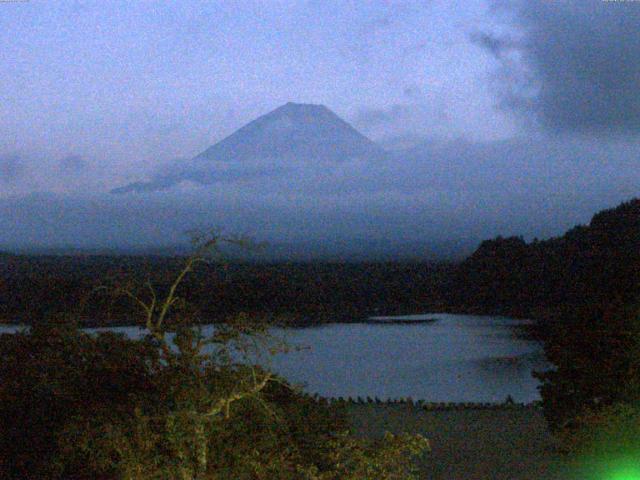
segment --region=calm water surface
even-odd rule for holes
[[[273,334],[286,340],[289,344],[309,348],[275,356],[265,363],[293,383],[303,385],[306,391],[326,396],[396,398],[403,397],[438,402],[501,402],[510,394],[518,403],[538,400],[537,381],[531,375],[531,371],[549,369],[540,343],[517,338],[512,327],[526,322],[502,317],[438,314],[400,318],[411,319],[438,318],[434,323],[401,324],[385,323],[332,324],[296,329],[273,329]],[[145,331],[132,326],[111,329],[135,337],[143,335]],[[0,326],[0,331],[15,331],[16,327]]]

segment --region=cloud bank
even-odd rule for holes
[[[0,246],[24,246],[127,247],[144,245],[159,246],[184,243],[184,232],[194,228],[214,226],[276,244],[328,244],[355,251],[367,249],[367,242],[376,242],[400,255],[411,244],[421,244],[424,257],[434,253],[434,245],[450,244],[460,254],[470,252],[482,239],[497,235],[523,235],[527,238],[555,236],[576,224],[587,222],[593,213],[636,195],[640,184],[640,173],[630,152],[639,151],[640,142],[620,139],[606,143],[539,137],[487,143],[431,142],[374,164],[361,160],[334,165],[292,166],[288,169],[254,177],[239,174],[237,178],[212,179],[208,185],[185,180],[165,191],[144,191],[122,195],[97,194],[85,195],[34,194],[0,200]]]
[[[636,2],[565,1],[543,2],[518,0],[498,3],[496,11],[503,15],[508,13],[512,28],[509,33],[474,33],[471,38],[501,61],[503,66],[503,94],[508,103],[535,115],[547,129],[557,132],[574,132],[603,135],[612,134],[640,134],[640,97],[637,93],[640,80],[640,9]]]

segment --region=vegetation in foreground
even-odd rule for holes
[[[424,437],[388,434],[377,440],[360,440],[350,434],[345,412],[334,406],[322,405],[299,392],[276,375],[252,363],[256,354],[283,347],[267,336],[265,326],[240,317],[221,325],[207,338],[193,324],[195,313],[178,293],[183,279],[204,259],[204,252],[223,238],[202,241],[197,254],[189,258],[164,297],[158,294],[150,283],[145,294],[126,285],[108,289],[111,294],[127,297],[141,308],[149,334],[139,341],[112,333],[85,334],[68,318],[35,324],[28,332],[0,336],[0,463],[0,477],[10,479],[271,479],[337,480],[342,479],[412,479],[414,459],[427,451],[428,443]]]
[[[576,459],[597,459],[612,455],[638,457],[640,380],[640,326],[638,305],[640,278],[640,200],[633,200],[594,216],[589,226],[576,227],[562,237],[528,244],[520,238],[497,239],[485,242],[459,267],[442,266],[432,270],[414,265],[309,265],[235,266],[236,272],[243,271],[235,283],[218,282],[226,291],[212,303],[223,298],[221,311],[235,312],[242,299],[271,313],[292,312],[329,317],[345,305],[347,312],[373,312],[377,306],[354,303],[354,298],[376,298],[377,287],[399,297],[396,308],[444,305],[445,309],[469,312],[532,316],[543,320],[546,355],[556,368],[548,372],[539,372],[545,417],[566,452]],[[172,378],[179,385],[175,371],[167,369],[169,356],[152,357],[165,340],[166,326],[144,341],[131,343],[123,338],[86,337],[64,324],[51,325],[50,321],[38,324],[31,334],[3,338],[2,350],[18,364],[31,365],[32,377],[23,374],[26,387],[17,384],[21,370],[11,370],[11,362],[2,366],[2,408],[10,422],[26,421],[24,413],[6,408],[19,404],[15,391],[55,406],[55,398],[76,398],[76,404],[82,404],[80,392],[91,389],[68,383],[75,378],[92,378],[85,372],[82,376],[72,373],[87,364],[106,365],[104,371],[127,371],[133,365],[145,374],[139,380]],[[67,280],[80,286],[87,277],[74,274],[77,263],[72,259],[48,259],[41,263],[7,255],[2,264],[5,269],[2,285],[6,313],[18,305],[39,304],[36,320],[49,319],[63,304],[57,296],[65,292]],[[37,358],[56,358],[55,349],[35,357],[27,353],[48,344],[48,337],[79,347],[86,342],[102,342],[110,347],[89,343],[83,348],[90,353],[78,354],[79,364],[66,371],[62,361],[48,373],[48,366],[36,364]],[[234,407],[272,402],[266,395],[276,387],[296,405],[306,398],[274,378],[255,394],[246,397]],[[198,298],[206,298],[213,270],[204,268],[183,285],[190,290],[195,289]],[[335,442],[345,420],[336,410],[313,410],[330,418],[318,432],[334,432],[328,436]],[[153,260],[146,267],[163,266],[159,291],[169,295],[171,283],[166,281],[175,270],[177,259]],[[182,391],[161,382],[154,387],[135,388],[115,382],[112,389],[130,392],[131,399],[144,392]],[[231,385],[250,374],[231,362],[226,371]],[[128,266],[114,259],[112,274],[143,270],[137,260]],[[181,318],[197,321],[183,304],[174,318],[176,330]],[[177,329],[190,339],[184,345],[198,345],[197,330]],[[130,352],[143,348],[148,353],[108,356],[109,348]],[[129,307],[123,301],[109,302],[112,313]],[[144,358],[142,364],[119,364],[129,356]],[[20,438],[8,437],[7,452],[20,445]],[[2,424],[4,431],[21,431],[19,424]],[[151,392],[149,401],[137,401],[143,405],[160,405]],[[51,421],[74,409],[65,404]],[[120,406],[127,403],[104,393],[104,398]],[[306,300],[294,308],[291,300],[300,295]],[[62,386],[49,392],[47,385],[60,381]],[[308,280],[316,275],[318,281],[310,289]],[[78,298],[66,296],[67,305],[75,303]],[[154,418],[142,408],[141,418]],[[352,281],[360,275],[370,283]],[[406,283],[412,283],[414,290],[403,290]],[[250,330],[254,336],[261,331],[255,326]],[[379,296],[382,307],[389,297]],[[264,285],[266,297],[257,294]],[[227,341],[240,338],[237,331]],[[43,431],[63,431],[47,426]],[[187,363],[182,372],[198,363]],[[134,438],[128,429],[124,437]],[[56,372],[65,372],[57,381]],[[335,293],[333,304],[327,301]],[[63,338],[56,332],[63,328]],[[317,298],[311,292],[322,292]]]
[[[540,388],[545,416],[550,429],[559,440],[563,450],[574,463],[578,478],[605,478],[622,465],[640,463],[640,200],[635,200],[596,215],[589,226],[576,228],[562,238],[547,243],[544,248],[555,251],[563,275],[551,280],[559,282],[560,301],[545,325],[545,354],[555,367],[550,371],[533,373],[543,383]],[[640,475],[639,468],[633,476]]]
[[[556,474],[564,470],[562,460],[555,450],[556,442],[548,431],[542,412],[536,406],[518,407],[502,405],[491,408],[424,409],[408,404],[354,404],[349,405],[349,412],[356,431],[367,437],[379,436],[386,430],[396,433],[404,431],[419,433],[430,439],[431,450],[426,461],[421,464],[420,478],[432,480],[475,479],[506,480],[567,480],[566,476]]]
[[[546,354],[555,367],[552,371],[533,373],[542,381],[541,390],[545,418],[566,456],[573,464],[578,479],[606,478],[615,467],[630,461],[637,467],[640,463],[640,316],[638,307],[621,302],[608,304],[607,308],[597,309],[592,306],[584,309],[564,312],[559,322],[555,323],[545,345]]]

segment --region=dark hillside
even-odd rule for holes
[[[216,320],[242,311],[263,316],[285,316],[295,323],[360,320],[371,314],[403,314],[445,311],[530,317],[541,319],[554,317],[560,310],[592,307],[602,309],[612,302],[630,303],[640,294],[640,200],[636,199],[596,214],[588,225],[575,227],[561,237],[527,243],[521,237],[497,238],[484,241],[474,253],[459,265],[418,262],[325,262],[237,263],[202,266],[183,286],[208,320]],[[32,322],[51,314],[73,311],[94,287],[101,284],[132,279],[142,284],[149,277],[161,290],[180,266],[181,257],[96,255],[74,256],[33,256],[0,254],[0,321]],[[100,323],[110,320],[123,322],[133,313],[125,304],[91,301],[82,315],[86,321]]]
[[[499,313],[523,316],[542,317],[557,310],[559,306],[576,305],[602,305],[614,298],[625,303],[636,299],[640,290],[640,199],[633,199],[614,208],[597,213],[587,226],[577,226],[561,237],[527,243],[519,237],[488,239],[466,260],[462,263],[455,276],[450,302],[456,308],[485,313]]]

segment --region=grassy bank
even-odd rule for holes
[[[557,480],[567,478],[559,455],[556,451],[556,443],[549,433],[541,409],[532,406],[519,408],[494,408],[432,409],[428,410],[407,404],[349,404],[349,413],[357,434],[369,437],[381,436],[385,430],[394,433],[402,432],[423,434],[430,441],[432,452],[427,454],[420,465],[422,478],[433,480]]]

